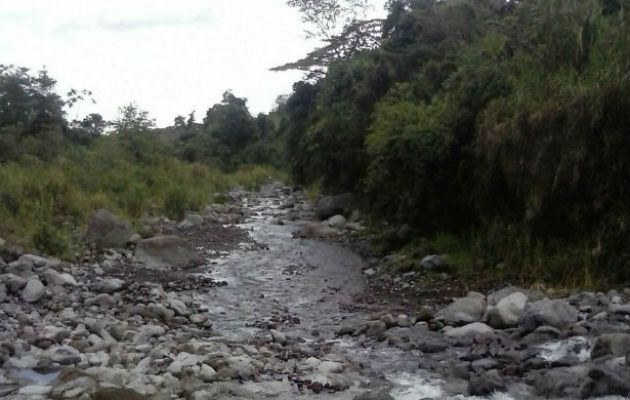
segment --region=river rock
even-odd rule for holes
[[[572,306],[565,301],[561,300],[551,300],[545,298],[541,300],[527,304],[520,318],[519,323],[525,331],[529,332],[533,331],[536,327],[543,325],[555,327],[560,329],[577,322],[578,315],[578,311]]]
[[[430,271],[437,270],[445,268],[449,265],[448,259],[448,255],[444,255],[432,254],[433,255],[428,255],[422,258],[420,262],[420,267],[425,270]]]
[[[335,229],[341,230],[345,228],[347,223],[346,219],[342,215],[338,214],[329,218],[327,221],[328,226]]]
[[[457,298],[448,306],[437,313],[437,316],[442,318],[451,324],[459,325],[479,321],[481,320],[486,308],[485,298],[482,294],[470,293],[467,297]]]
[[[115,248],[123,247],[126,245],[133,234],[129,223],[120,221],[116,216],[109,211],[104,209],[99,209],[89,219],[87,225],[87,232],[85,236],[87,241],[95,244],[98,249]]]
[[[185,370],[188,370],[194,367],[203,362],[203,357],[184,352],[180,352],[169,366],[168,369],[169,372],[176,376],[180,376]]]
[[[573,367],[546,369],[530,373],[530,377],[537,394],[546,397],[551,397],[580,398],[581,388],[588,373],[588,367],[583,365],[573,366]]]
[[[479,374],[475,374],[470,377],[468,389],[471,395],[480,396],[484,396],[496,392],[504,391],[507,389],[504,381],[497,370],[493,369],[494,370],[484,371]]]
[[[321,220],[325,220],[337,214],[346,214],[350,209],[352,199],[352,195],[349,193],[337,195],[331,196],[324,196],[317,202],[316,209],[316,213],[317,217]]]
[[[205,382],[209,382],[213,381],[215,376],[218,373],[212,367],[206,364],[202,364],[199,373],[200,378]]]
[[[627,365],[618,368],[614,368],[609,365],[600,365],[592,368],[588,373],[589,380],[584,386],[582,393],[582,398],[617,395],[626,397],[630,395],[630,369]]]
[[[48,285],[56,285],[61,286],[65,285],[72,286],[77,286],[78,284],[72,275],[65,273],[60,273],[50,267],[49,269],[45,270],[43,274],[44,278]]]
[[[46,351],[51,360],[58,363],[62,365],[67,365],[76,364],[81,361],[81,355],[78,350],[70,346],[66,345],[52,347]]]
[[[165,236],[159,236],[139,241],[135,251],[135,258],[149,268],[161,270],[171,268],[188,268],[198,266],[203,262],[196,251],[183,240],[177,236],[169,235]]]
[[[288,342],[287,341],[286,335],[279,331],[274,329],[270,329],[270,332],[274,341],[283,345],[284,345]]]
[[[4,282],[9,292],[14,294],[19,292],[27,285],[27,280],[19,276],[9,273],[2,275],[2,279]]]
[[[629,353],[630,353],[630,334],[626,333],[611,333],[600,335],[596,340],[591,353],[591,357],[594,359],[609,355],[616,357],[622,357]]]
[[[21,296],[22,300],[31,303],[38,302],[36,301],[40,300],[45,293],[45,287],[37,278],[32,278],[28,280],[26,285],[22,291]]]
[[[381,390],[379,391],[372,391],[361,394],[354,397],[353,400],[396,400],[385,390]]]
[[[503,298],[494,306],[489,306],[486,316],[489,325],[495,328],[505,328],[515,326],[519,320],[527,303],[528,299],[526,295],[520,292],[515,292]]]
[[[484,323],[478,322],[474,322],[469,324],[459,327],[446,330],[444,334],[448,337],[457,340],[472,337],[483,334],[495,332],[492,328]]]
[[[6,300],[7,296],[7,291],[6,287],[4,283],[0,282],[0,303],[2,303]]]
[[[124,280],[117,278],[108,278],[97,282],[94,287],[97,292],[104,293],[112,293],[121,290],[125,284]]]

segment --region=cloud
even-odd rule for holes
[[[126,32],[138,30],[169,27],[196,25],[202,25],[214,22],[215,20],[209,9],[204,9],[194,14],[188,15],[180,15],[160,16],[136,18],[120,19],[115,19],[101,16],[92,22],[88,22],[75,20],[66,22],[58,26],[55,30],[56,33],[63,34],[83,30],[99,30],[118,32]]]

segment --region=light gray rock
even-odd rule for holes
[[[174,359],[172,363],[169,365],[168,370],[170,373],[176,376],[180,376],[184,372],[191,369],[191,367],[195,367],[203,362],[204,358],[200,356],[184,352],[180,352]]]
[[[524,310],[528,300],[527,296],[520,292],[515,292],[501,299],[496,306],[490,306],[487,311],[486,317],[489,325],[495,328],[505,328],[517,325],[518,322]]]
[[[434,254],[432,255],[428,255],[422,258],[420,262],[420,267],[425,270],[430,271],[442,269],[448,267],[449,263],[449,259],[447,255],[440,255]]]
[[[66,345],[62,345],[60,346],[55,346],[47,350],[46,352],[52,361],[58,363],[62,365],[67,365],[76,364],[81,361],[81,353],[73,347]]]
[[[124,287],[125,283],[122,279],[114,278],[108,278],[97,282],[94,287],[97,292],[104,293],[112,293],[120,290]]]
[[[460,327],[450,329],[445,331],[444,335],[450,338],[459,339],[476,336],[482,334],[490,333],[494,332],[493,328],[492,328],[484,323],[478,322],[474,322]]]
[[[135,258],[149,268],[160,270],[172,268],[185,268],[194,267],[203,263],[196,251],[183,240],[176,236],[168,235],[170,236],[157,236],[153,238],[145,239],[138,242],[135,252]]]
[[[19,389],[18,394],[22,396],[34,397],[38,398],[38,397],[47,395],[52,390],[52,386],[38,385],[27,385]]]
[[[270,329],[270,332],[272,336],[274,341],[283,345],[284,345],[288,342],[287,341],[286,335],[279,331],[274,329]]]
[[[187,213],[185,217],[177,226],[181,229],[189,229],[201,226],[204,222],[204,219],[202,215],[198,213]]]
[[[42,298],[45,293],[45,287],[37,278],[32,278],[28,280],[26,285],[22,291],[21,296],[22,300],[27,302],[32,303],[36,302]]]
[[[537,327],[542,325],[555,327],[561,329],[573,323],[577,322],[578,315],[578,311],[572,306],[564,300],[551,300],[545,298],[535,302],[528,303],[525,308],[520,318],[519,323],[525,331],[532,331]]]
[[[7,296],[7,290],[5,284],[0,282],[0,303],[2,303],[6,300]]]
[[[105,307],[110,308],[116,305],[117,301],[114,297],[107,293],[100,293],[92,299],[92,300],[88,303],[97,305],[101,307]]]
[[[104,209],[100,209],[93,214],[88,221],[87,233],[85,237],[88,242],[93,243],[100,249],[124,247],[128,242],[133,234],[129,223],[120,221],[116,216],[109,211]]]
[[[216,370],[210,366],[206,364],[202,364],[199,373],[199,377],[205,382],[209,382],[213,381],[216,374],[217,374]]]
[[[340,230],[344,229],[346,226],[347,222],[344,216],[339,214],[338,214],[329,218],[327,221],[328,226],[335,229]]]
[[[46,281],[47,285],[55,285],[62,286],[66,285],[71,286],[77,286],[78,284],[72,275],[65,273],[60,273],[53,269],[49,268],[50,269],[45,270],[43,274],[44,278]]]
[[[436,316],[444,318],[448,323],[457,325],[480,321],[482,318],[486,308],[486,302],[484,296],[470,295],[469,296],[455,299],[453,303],[438,312]]]
[[[609,303],[609,311],[616,314],[621,314],[630,315],[630,304],[615,304],[611,303],[610,305]]]

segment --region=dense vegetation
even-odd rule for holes
[[[89,215],[98,208],[106,208],[125,218],[133,220],[145,215],[165,215],[179,221],[188,210],[197,210],[218,199],[217,195],[237,185],[253,188],[277,172],[262,166],[248,166],[234,160],[247,158],[241,154],[258,151],[256,160],[261,165],[266,162],[263,144],[257,144],[257,139],[263,134],[247,110],[244,100],[227,93],[225,102],[210,109],[204,125],[194,123],[193,117],[182,127],[177,117],[175,126],[164,130],[153,129],[154,123],[147,113],[132,104],[121,108],[119,118],[107,123],[99,114],[92,114],[79,121],[67,121],[64,110],[90,93],[73,91],[63,98],[55,92],[55,81],[44,72],[34,75],[24,68],[0,66],[0,237],[47,254],[69,256],[79,242],[83,227]],[[204,154],[190,154],[187,149],[191,142],[212,142],[199,148]],[[226,132],[240,128],[242,133],[237,142]],[[230,146],[230,158],[222,154],[223,146]]]
[[[389,2],[389,14],[382,26],[382,42],[376,49],[356,50],[330,62],[324,77],[297,83],[289,100],[282,106],[282,133],[286,135],[291,174],[300,185],[319,184],[324,192],[351,191],[378,227],[388,248],[402,248],[411,255],[441,252],[451,253],[463,271],[529,282],[539,281],[575,285],[630,281],[630,60],[630,10],[623,0],[530,0],[522,1],[468,0],[397,0]],[[302,67],[314,58],[301,60]]]

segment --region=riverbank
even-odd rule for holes
[[[627,396],[630,369],[625,355],[630,351],[630,290],[580,294],[565,299],[547,299],[543,293],[511,287],[492,293],[468,293],[452,301],[461,288],[405,298],[379,297],[384,281],[378,265],[364,259],[343,244],[348,236],[362,229],[360,220],[349,226],[336,219],[323,223],[314,221],[315,210],[299,193],[278,185],[268,185],[259,193],[234,192],[229,205],[214,205],[177,223],[157,218],[148,221],[158,239],[141,239],[126,248],[88,251],[80,262],[70,264],[23,254],[1,267],[0,395],[12,400],[41,399],[214,399],[386,399],[499,398],[528,399]],[[188,268],[167,268],[177,263]],[[160,257],[168,257],[168,263],[160,264]]]

